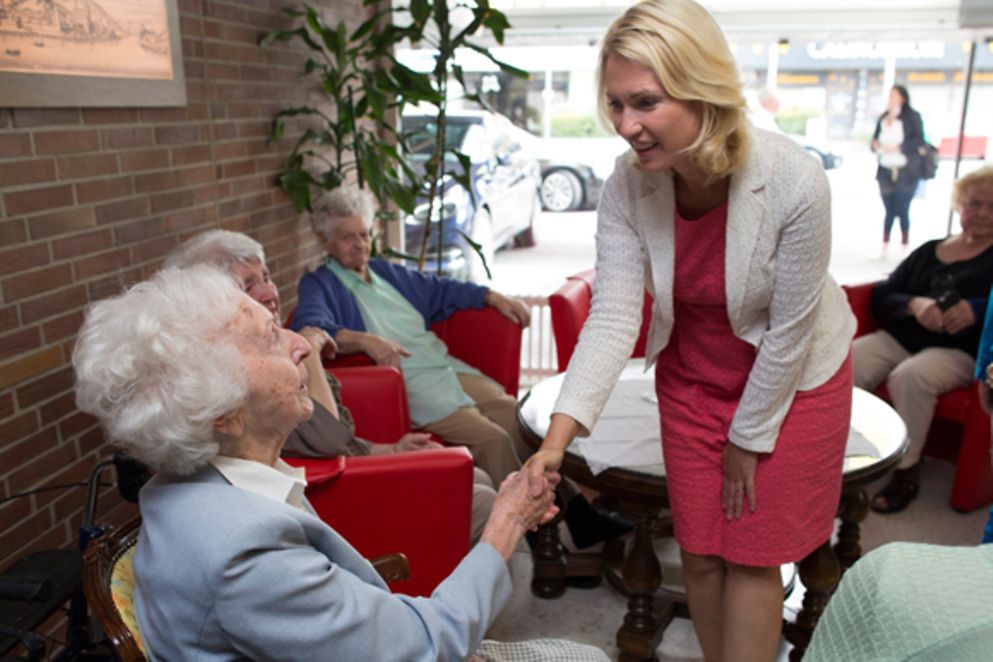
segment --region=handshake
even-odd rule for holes
[[[560,510],[554,505],[555,489],[560,480],[558,472],[547,472],[537,477],[525,471],[511,473],[501,484],[485,528],[479,541],[489,543],[508,561],[524,534],[553,519]]]

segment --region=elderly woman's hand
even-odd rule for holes
[[[944,329],[944,317],[942,312],[938,306],[936,300],[932,298],[918,296],[911,299],[908,305],[909,310],[918,322],[926,329],[936,333],[941,333]]]
[[[975,324],[976,320],[972,307],[967,300],[962,300],[957,303],[946,310],[943,314],[943,329],[949,334],[955,334]]]
[[[401,368],[401,358],[411,356],[410,352],[400,344],[383,337],[372,334],[363,334],[360,344],[362,351],[369,355],[377,365],[386,365]]]
[[[330,360],[334,358],[338,350],[337,345],[333,338],[324,330],[316,327],[308,326],[300,329],[299,334],[305,338],[310,346],[313,354],[323,359]]]
[[[480,540],[491,544],[504,558],[508,560],[525,532],[549,521],[558,513],[559,509],[554,504],[554,488],[561,479],[556,472],[550,472],[536,478],[525,472],[513,472],[501,484],[489,518]]]
[[[485,303],[494,308],[510,321],[520,324],[523,328],[529,326],[530,322],[530,312],[523,302],[517,299],[511,299],[500,293],[490,289],[485,296]]]
[[[431,433],[424,433],[412,432],[404,435],[392,446],[394,452],[408,452],[422,450],[440,449],[445,447],[443,445],[430,439]]]

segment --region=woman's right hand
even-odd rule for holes
[[[361,343],[362,350],[371,357],[377,365],[384,365],[396,367],[401,367],[401,358],[411,356],[410,352],[400,344],[383,337],[372,334],[364,334]]]
[[[935,299],[928,297],[916,296],[911,299],[908,305],[909,310],[921,326],[928,330],[937,333],[944,331],[944,316]]]
[[[563,451],[546,448],[542,448],[529,457],[523,466],[522,471],[527,473],[534,490],[540,484],[540,480],[549,472],[557,472],[561,466],[564,456]],[[533,491],[532,496],[538,496]]]

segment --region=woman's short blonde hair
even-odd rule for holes
[[[993,189],[993,165],[986,165],[968,174],[961,177],[954,183],[952,193],[952,205],[954,209],[960,210],[963,203],[968,194],[975,189],[980,188],[986,188]]]
[[[605,69],[608,56],[615,54],[648,68],[654,73],[667,94],[674,99],[699,103],[702,111],[702,127],[697,139],[686,149],[697,165],[707,173],[711,181],[728,176],[744,162],[749,146],[749,125],[746,112],[747,107],[736,62],[717,23],[705,9],[692,0],[644,0],[630,8],[611,24],[602,42],[597,78],[599,115],[606,125],[611,125],[606,88]]]

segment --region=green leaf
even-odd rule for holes
[[[456,230],[466,241],[472,250],[477,254],[481,261],[485,271],[488,280],[492,280],[492,274],[483,251],[483,247],[474,241],[464,232],[460,230]]]
[[[316,183],[310,174],[304,170],[298,169],[293,169],[286,172],[280,176],[279,181],[281,187],[286,190],[291,201],[295,209],[299,212],[305,210],[312,211],[311,202],[310,185]]]
[[[428,100],[434,98],[441,100],[439,92],[434,88],[431,78],[428,74],[417,72],[398,62],[394,62],[390,70],[391,74],[398,83],[399,87],[407,92],[408,96],[419,99]]]
[[[384,257],[402,259],[407,261],[418,262],[419,257],[405,253],[400,252],[390,247],[387,247],[380,252],[380,255]]]
[[[349,41],[354,42],[358,42],[373,30],[384,15],[388,14],[392,10],[388,8],[377,11],[369,18],[360,25],[352,34]],[[377,2],[379,0],[373,0]]]
[[[305,27],[301,27],[284,34],[290,35],[284,41],[289,39],[290,37],[295,36],[299,38],[310,48],[323,54],[324,50],[321,45],[315,41]]]
[[[334,169],[327,169],[322,175],[320,183],[321,188],[329,191],[339,187],[344,180],[343,174]]]
[[[346,54],[347,50],[347,27],[343,21],[337,25],[337,31],[335,36],[336,46],[334,50],[338,63],[345,63],[347,60]]]
[[[498,44],[503,44],[505,30],[510,28],[510,24],[505,14],[500,11],[490,7],[482,24],[493,33],[494,37]]]
[[[271,126],[271,133],[268,143],[272,144],[278,141],[282,137],[284,130],[284,123],[278,114],[273,120]]]
[[[505,73],[521,78],[528,79],[530,74],[526,71],[513,66],[498,59],[486,48],[470,42],[465,42],[465,47],[472,49],[484,56],[496,65]]]
[[[412,0],[409,9],[411,15],[418,25],[423,25],[430,15],[432,9],[429,0]],[[435,0],[439,2],[445,2],[445,0]]]
[[[308,58],[305,63],[304,68],[304,72],[300,75],[303,76],[308,75],[321,68],[320,64],[312,58]]]

